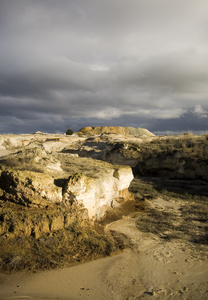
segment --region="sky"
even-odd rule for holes
[[[146,128],[153,132],[164,131],[208,131],[208,0],[64,0],[0,0],[0,133],[32,133],[38,131],[61,133],[70,128],[75,131],[86,126],[129,126]]]

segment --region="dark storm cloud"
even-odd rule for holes
[[[143,127],[156,131],[166,127],[179,128],[189,127],[206,129],[208,114],[208,77],[207,16],[208,4],[204,1],[185,0],[179,1],[165,0],[113,0],[79,0],[75,1],[63,0],[0,0],[0,132],[29,132],[38,130],[53,131],[63,131],[69,125],[76,130],[83,126],[98,125],[117,125]]]

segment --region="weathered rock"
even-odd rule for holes
[[[32,228],[31,233],[36,239],[40,237],[41,235],[45,233],[49,233],[50,231],[52,232],[56,230],[56,228],[50,228],[49,225],[49,219],[47,218],[42,218],[37,221],[39,222],[36,222]],[[64,227],[59,226],[59,229],[61,229]],[[34,220],[33,221],[34,223]]]
[[[53,217],[51,221],[50,227],[50,231],[53,231],[51,232],[55,231],[60,230],[64,228],[64,216],[61,214],[60,214],[53,216]]]
[[[130,167],[120,167],[115,168],[117,169],[109,168],[103,169],[102,173],[95,174],[94,176],[87,176],[83,174],[78,173],[73,176],[71,176],[65,186],[63,196],[64,202],[72,204],[76,202],[79,206],[87,208],[90,219],[99,220],[103,216],[108,208],[114,205],[119,196],[119,192],[128,188],[133,178],[132,171]]]
[[[48,174],[35,172],[27,171],[12,170],[11,168],[5,168],[1,171],[0,180],[0,187],[3,192],[2,199],[27,206],[41,206],[43,207],[48,205],[48,203],[60,203],[62,200],[62,188],[55,185],[53,177]]]
[[[155,136],[151,132],[146,129],[142,128],[127,127],[115,126],[104,126],[102,127],[85,127],[79,130],[77,134],[83,135],[94,135],[109,134],[113,134],[127,136],[131,135],[132,136]]]
[[[30,207],[45,207],[53,203],[62,203],[66,205],[76,205],[76,209],[84,212],[84,208],[88,210],[89,219],[97,220],[104,214],[107,208],[115,204],[120,192],[124,189],[128,188],[133,177],[132,171],[130,167],[114,166],[106,162],[99,161],[89,158],[83,158],[71,157],[66,154],[55,155],[46,153],[44,149],[35,147],[7,157],[2,160],[4,166],[1,171],[0,176],[1,199],[9,201]],[[12,162],[13,168],[6,166]],[[51,163],[53,167],[52,161],[56,167],[50,168]],[[39,228],[34,231],[38,232]]]
[[[40,172],[42,169],[50,166],[57,169],[60,167],[56,162],[55,157],[57,153],[61,153],[68,154],[68,157],[90,157],[96,159],[107,161],[113,164],[126,165],[133,167],[138,163],[138,145],[150,139],[150,140],[156,138],[153,136],[139,135],[141,136],[126,135],[118,135],[114,133],[114,134],[88,135],[76,134],[72,136],[58,135],[25,135],[17,136],[13,135],[3,136],[0,135],[0,156],[6,155],[13,152],[14,156],[18,155],[20,161],[22,156],[28,159],[26,162],[22,161],[21,164],[23,164],[22,168],[31,168],[34,163],[26,154],[27,151],[35,148],[43,154],[35,153],[38,158],[42,155],[43,158],[38,167]],[[16,159],[15,156],[12,162],[11,160],[11,164],[13,167]]]

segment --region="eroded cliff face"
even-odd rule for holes
[[[170,178],[187,179],[199,179],[208,180],[208,160],[196,159],[190,159],[184,156],[179,153],[174,153],[167,155],[161,154],[157,156],[148,158],[143,161],[138,163],[138,164],[135,168],[135,174],[144,176],[158,176]]]
[[[2,201],[8,201],[29,207],[46,207],[51,204],[61,204],[67,206],[76,206],[79,211],[85,209],[88,213],[89,220],[99,220],[105,213],[108,208],[116,204],[116,201],[119,196],[119,192],[129,187],[133,177],[131,168],[127,166],[114,166],[106,162],[88,158],[81,158],[67,154],[59,153],[48,153],[43,148],[41,144],[38,148],[37,144],[36,147],[24,149],[8,156],[4,157],[1,161],[0,181],[1,197]]]
[[[77,173],[71,177],[66,183],[63,194],[63,199],[65,203],[77,203],[88,209],[89,218],[95,220],[100,220],[104,215],[108,208],[118,205],[118,199],[123,190],[127,189],[133,179],[132,171],[130,167],[125,167],[119,166],[115,168],[107,168],[102,170],[104,171],[100,174],[94,174],[94,176],[87,176],[81,173]],[[128,197],[125,198],[128,200]]]
[[[4,202],[0,199],[0,233],[2,240],[8,240],[22,238],[27,238],[34,237],[36,240],[45,234],[53,234],[58,231],[68,228],[72,225],[78,224],[82,224],[84,221],[84,213],[73,208],[69,207],[59,206],[52,204],[42,207],[38,206],[36,207],[17,205],[16,203],[8,202]]]
[[[111,236],[107,236],[101,232],[97,232],[88,222],[85,218],[85,212],[72,206],[64,206],[60,204],[51,204],[45,207],[28,207],[7,201],[0,200],[0,271],[12,271],[50,269],[63,266],[67,266],[78,262],[82,262],[109,255],[121,246]]]
[[[182,136],[178,136],[170,138],[162,138],[148,144],[142,146],[140,152],[140,157],[136,166],[134,170],[135,175],[165,177],[169,178],[184,179],[189,179],[193,180],[197,179],[208,180],[208,152],[207,154],[208,139],[207,135],[201,136],[187,135]]]

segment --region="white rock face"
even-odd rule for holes
[[[132,181],[134,177],[133,176],[132,169],[130,167],[126,166],[119,166],[118,169],[115,170],[113,176],[118,179],[118,190],[120,191],[125,189],[129,187],[131,181]]]
[[[124,166],[116,168],[116,170],[112,169],[104,169],[102,174],[100,174],[96,177],[91,177],[78,173],[71,177],[70,178],[65,187],[64,194],[64,201],[72,203],[76,201],[79,205],[83,206],[88,209],[89,218],[95,220],[99,220],[105,213],[108,207],[111,207],[118,198],[121,191],[129,187],[131,180],[132,182],[133,176],[132,171],[130,167]]]

